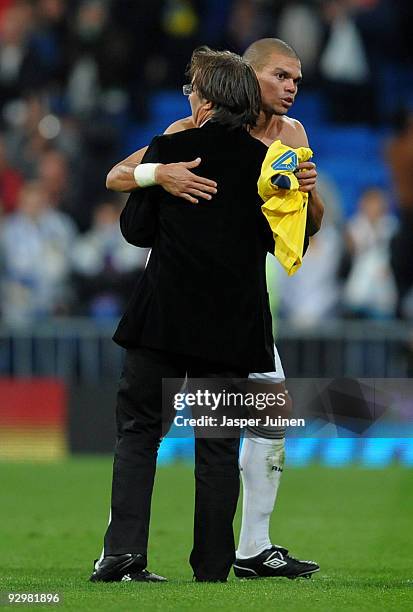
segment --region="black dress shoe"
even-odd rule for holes
[[[123,576],[129,572],[135,572],[139,573],[143,571],[143,568],[146,564],[146,558],[140,554],[129,554],[105,556],[100,562],[97,569],[94,569],[89,581],[96,582],[100,581],[107,582],[117,582],[122,581]]]
[[[122,577],[122,581],[128,581],[149,582],[167,582],[166,578],[146,570],[143,570],[138,572],[128,572]]]

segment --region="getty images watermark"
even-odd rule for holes
[[[287,409],[289,400],[287,390],[278,393],[266,392],[236,392],[223,389],[217,392],[206,389],[199,389],[193,392],[178,392],[173,395],[173,408],[177,413],[189,408],[193,414],[190,418],[182,414],[177,414],[173,419],[174,425],[178,427],[228,427],[232,428],[257,427],[305,427],[305,419],[284,417],[281,413]],[[259,415],[255,412],[265,411],[268,413]],[[242,414],[242,416],[236,416],[236,412]],[[200,413],[195,416],[193,412]]]
[[[264,380],[211,378],[163,379],[162,388],[162,433],[174,437],[192,437],[193,433],[198,436],[215,437],[238,436],[241,428],[272,427],[285,428],[289,437],[326,438],[342,437],[349,438],[413,438],[413,379],[375,379],[340,377],[336,378],[311,378],[289,379],[286,383],[268,382]]]

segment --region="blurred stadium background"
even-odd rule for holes
[[[410,377],[413,362],[413,46],[410,29],[413,13],[411,0],[317,0],[311,1],[247,0],[0,0],[0,416],[1,460],[57,460],[74,453],[109,453],[113,446],[113,403],[123,355],[110,338],[128,295],[146,260],[146,252],[123,243],[117,221],[124,199],[105,191],[105,176],[113,164],[144,145],[176,119],[190,114],[186,99],[181,94],[185,67],[193,48],[202,43],[241,52],[258,37],[277,36],[295,46],[302,60],[304,80],[291,115],[303,122],[315,154],[326,211],[323,229],[313,240],[301,271],[292,279],[284,278],[271,259],[267,265],[277,342],[288,377]],[[355,462],[380,468],[394,461],[413,466],[412,438],[390,438],[289,440],[287,454],[289,465],[303,466],[315,461],[331,466]],[[169,439],[161,445],[160,462],[167,463],[192,456],[192,441]]]

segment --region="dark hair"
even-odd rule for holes
[[[267,38],[254,41],[245,51],[243,55],[244,60],[250,63],[255,70],[260,70],[267,64],[269,57],[273,53],[277,53],[300,61],[297,53],[291,46],[281,39],[275,38]]]
[[[227,51],[214,51],[205,46],[197,49],[193,52],[187,74],[191,81],[194,89],[199,96],[213,104],[213,115],[212,120],[230,128],[244,127],[253,128],[256,124],[261,108],[261,97],[259,84],[254,71],[250,65],[237,54]]]

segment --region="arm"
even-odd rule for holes
[[[192,161],[167,164],[163,164],[156,169],[155,176],[156,183],[173,195],[186,199],[192,203],[198,203],[197,196],[209,200],[216,191],[216,183],[212,180],[197,176],[191,170],[200,164],[202,159],[198,158]],[[134,173],[135,167],[141,163],[148,147],[144,147],[117,164],[109,172],[106,179],[106,187],[114,191],[127,192],[137,191],[140,187],[135,182]],[[165,134],[171,134],[195,127],[190,117],[176,121],[165,130]]]
[[[106,188],[118,192],[130,192],[139,188],[134,179],[133,172],[136,166],[140,164],[148,148],[149,147],[143,147],[115,165],[109,172],[106,179]],[[191,118],[184,118],[173,123],[165,130],[164,134],[170,134],[194,127]]]
[[[146,152],[148,147],[144,147],[129,156],[114,166],[107,175],[106,180],[106,185],[107,189],[119,192],[131,192],[139,188],[138,187],[135,181],[133,172],[136,166],[140,164]]]
[[[320,230],[324,213],[324,205],[322,201],[315,188],[309,193],[308,207],[307,210],[307,232],[309,236],[313,236],[315,234]]]
[[[296,175],[300,184],[300,191],[307,192],[309,196],[307,212],[307,224],[306,233],[311,236],[318,232],[321,227],[322,220],[324,213],[324,205],[316,189],[317,174],[316,165],[312,162],[303,162],[298,167],[300,171]],[[300,122],[295,121],[298,142],[296,146],[300,146],[309,147],[308,138],[304,128]]]

